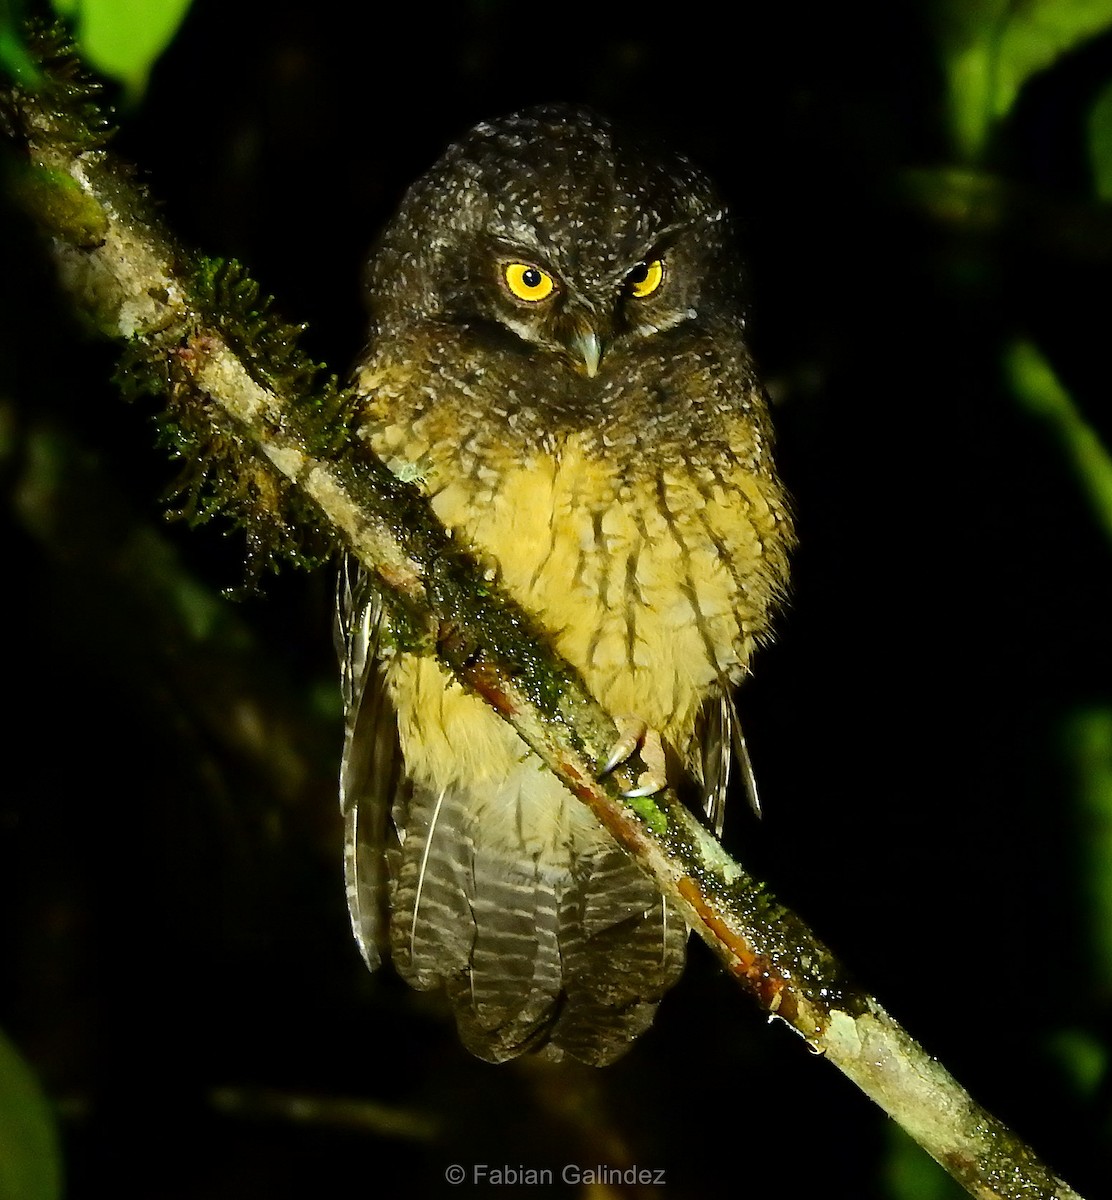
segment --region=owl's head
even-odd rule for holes
[[[595,376],[626,352],[687,323],[706,324],[717,312],[736,314],[738,283],[725,212],[706,177],[681,156],[659,153],[587,110],[547,105],[475,127],[408,191],[397,215],[384,234],[370,268],[371,316],[380,332],[432,321],[465,325],[527,355],[540,350],[556,354],[585,376]]]

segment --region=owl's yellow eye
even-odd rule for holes
[[[627,276],[627,281],[631,294],[638,299],[646,298],[656,292],[662,284],[664,279],[664,263],[662,259],[657,259],[650,262],[638,264]]]
[[[520,300],[530,303],[536,303],[547,299],[555,289],[555,281],[551,275],[532,264],[515,262],[505,266],[503,276],[506,285],[513,296]]]

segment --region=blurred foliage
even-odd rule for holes
[[[887,1131],[889,1144],[886,1158],[887,1194],[892,1200],[962,1200],[968,1193],[944,1169],[923,1153],[920,1147],[896,1124],[889,1123]]]
[[[1100,92],[1091,109],[1088,129],[1090,160],[1095,192],[1099,199],[1106,202],[1112,201],[1112,83]]]
[[[1023,85],[1032,75],[1049,67],[1063,55],[1094,36],[1107,31],[1112,23],[1112,0],[937,0],[934,10],[948,83],[953,137],[958,153],[971,160],[981,157],[997,123],[1007,118]]]
[[[1077,480],[1089,497],[1096,517],[1104,527],[1112,543],[1112,458],[1093,427],[1082,416],[1070,394],[1064,389],[1047,360],[1033,344],[1018,341],[1004,350],[1004,367],[1015,395],[1032,413],[1045,419],[1072,463]]]
[[[0,1031],[0,1200],[58,1200],[62,1193],[60,1153],[53,1115],[31,1070],[10,1041]]]
[[[360,261],[406,185],[472,122],[540,100],[579,100],[651,129],[704,163],[731,197],[750,262],[752,340],[775,400],[781,459],[802,526],[793,609],[740,699],[767,809],[759,826],[735,806],[726,839],[800,911],[981,1101],[1024,1135],[1085,1195],[1112,1177],[1112,839],[1108,838],[1112,689],[1111,421],[1106,345],[1112,314],[1112,5],[1095,0],[737,5],[725,31],[719,5],[686,5],[679,24],[617,5],[525,38],[518,5],[486,0],[392,11],[285,0],[135,5],[158,29],[83,4],[71,14],[91,61],[114,62],[112,95],[143,102],[123,119],[117,146],[139,164],[184,242],[248,263],[292,319],[309,318],[310,352],[342,370],[361,347]],[[699,946],[652,1032],[615,1068],[595,1073],[487,1066],[464,1055],[437,1002],[361,968],[344,912],[334,780],[340,733],[327,573],[286,575],[232,604],[244,554],[236,540],[161,522],[157,497],[173,488],[140,406],[118,403],[112,352],[75,327],[25,222],[4,212],[0,301],[0,468],[11,648],[8,782],[0,801],[0,1017],[59,1105],[71,1197],[133,1189],[149,1200],[444,1193],[449,1162],[664,1166],[669,1200],[775,1185],[779,1193],[905,1200],[952,1195],[950,1182],[840,1077],[749,1012]],[[12,0],[0,0],[0,58],[20,70]],[[725,1151],[706,1128],[731,1130]]]
[[[23,6],[20,0],[0,0],[0,67],[14,77],[29,84],[37,75],[37,71],[28,54],[21,31],[21,22],[23,14]]]
[[[94,70],[123,85],[126,98],[131,103],[137,102],[145,90],[150,73],[157,59],[169,45],[189,11],[192,0],[52,0],[55,11],[69,21],[82,57]]]
[[[1064,726],[1063,746],[1075,773],[1075,786],[1078,799],[1078,834],[1081,847],[1082,879],[1085,890],[1085,918],[1090,941],[1091,960],[1100,985],[1112,990],[1112,828],[1112,708],[1099,708],[1075,714]],[[1108,1075],[1109,1048],[1105,1046],[1102,1058],[1072,1056],[1079,1064],[1079,1073],[1087,1086],[1094,1086],[1098,1060],[1103,1066],[1103,1074]],[[1072,1043],[1079,1047],[1085,1043]]]

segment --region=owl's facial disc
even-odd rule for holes
[[[526,342],[564,352],[590,378],[596,377],[604,354],[621,328],[632,329],[644,337],[660,326],[641,323],[623,308],[627,305],[639,307],[662,290],[667,276],[664,257],[648,257],[621,275],[602,285],[596,280],[591,288],[568,286],[555,271],[524,258],[498,258],[498,275],[503,295],[511,301],[503,316],[503,323]]]
[[[503,319],[505,324],[527,342],[564,350],[593,378],[597,373],[603,347],[599,319],[582,303],[568,297],[566,285],[551,271],[530,261],[513,259],[499,261],[499,277],[502,288],[512,301],[512,306]]]

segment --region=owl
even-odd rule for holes
[[[726,211],[707,178],[684,158],[657,151],[587,110],[547,105],[474,127],[411,187],[380,240],[368,269],[369,347],[356,370],[358,443],[423,490],[440,520],[541,628],[622,727],[646,732],[700,789],[709,814],[719,820],[732,758],[745,753],[731,699],[785,594],[793,533],[785,495],[774,471],[766,401],[744,339],[739,268]],[[601,1065],[616,1059],[650,1023],[660,999],[682,971],[687,931],[681,918],[584,806],[549,773],[509,726],[432,659],[401,649],[366,577],[349,565],[341,576],[338,623],[347,719],[340,797],[346,820],[347,891],[356,938],[372,969],[387,949],[399,974],[417,989],[445,989],[465,1045],[481,1058],[500,1062],[530,1049]]]

